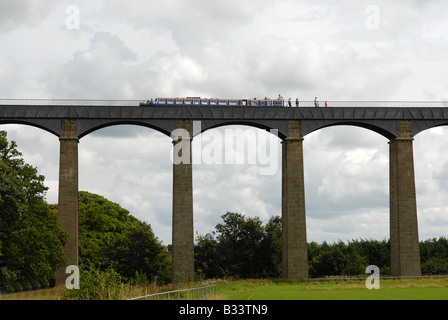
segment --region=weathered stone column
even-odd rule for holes
[[[78,146],[79,140],[77,134],[77,121],[73,119],[64,119],[62,122],[62,136],[59,138],[60,142],[60,156],[59,179],[58,212],[58,221],[63,229],[67,231],[69,235],[68,241],[64,249],[64,251],[68,259],[68,265],[74,265],[78,266]],[[65,273],[66,265],[57,269],[56,274],[56,284],[63,284],[68,275]]]
[[[418,230],[417,213],[416,195],[414,171],[412,135],[411,121],[398,121],[398,137],[390,142],[390,236],[391,274],[394,276],[421,276],[421,271]]]
[[[178,120],[178,129],[173,138],[173,146],[174,150],[173,157],[173,191],[172,244],[172,281],[176,282],[190,280],[194,280],[194,244],[193,221],[193,198],[192,175],[192,161],[191,148],[192,134],[191,121],[187,120]]]
[[[288,123],[288,136],[282,143],[282,277],[292,279],[308,279],[307,243],[306,230],[305,197],[303,155],[303,140],[301,126],[301,122],[296,120],[290,120]]]

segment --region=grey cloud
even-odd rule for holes
[[[367,210],[388,210],[388,146],[385,139],[375,133],[355,127],[336,127],[320,130],[305,137],[304,150],[304,163],[305,173],[307,213],[312,217],[322,219],[344,215],[350,215],[355,216]]]
[[[23,25],[28,26],[35,26],[42,22],[44,18],[48,16],[52,9],[55,8],[58,1],[54,0],[39,1],[37,0],[2,0],[0,3],[0,31],[9,31]]]
[[[110,49],[112,53],[118,55],[119,60],[126,61],[131,60],[136,60],[137,54],[127,47],[124,41],[123,41],[116,35],[112,34],[108,32],[96,32],[91,42],[91,46],[88,50],[94,52],[101,50],[101,46],[104,44]]]
[[[53,97],[72,98],[113,99],[148,99],[152,97],[170,95],[174,92],[180,96],[196,95],[202,93],[198,89],[204,79],[202,66],[187,56],[180,53],[170,53],[161,51],[149,57],[144,62],[136,62],[137,54],[130,48],[116,35],[106,32],[95,33],[87,50],[75,52],[72,59],[63,64],[55,65],[45,71],[48,73],[43,76],[47,84],[47,89]]]
[[[259,13],[265,11],[272,1],[263,0],[253,1],[239,1],[235,0],[225,1],[210,1],[204,0],[184,1],[180,0],[170,1],[133,1],[131,6],[124,2],[115,0],[106,2],[103,11],[122,20],[124,16],[133,24],[141,28],[150,27],[170,32],[171,36],[178,45],[182,54],[187,54],[196,59],[200,59],[206,56],[205,48],[209,47],[230,45],[229,33],[236,28],[249,24]]]
[[[245,76],[252,75],[264,88],[273,88],[277,91],[297,92],[306,97],[301,100],[312,100],[315,95],[328,97],[327,100],[371,100],[387,100],[396,91],[400,84],[409,73],[405,69],[398,67],[389,67],[390,63],[385,58],[381,59],[364,57],[349,45],[330,46],[320,41],[307,41],[287,39],[276,36],[269,36],[248,45],[247,63],[250,68]]]
[[[342,125],[344,126],[336,126],[329,128],[321,129],[319,137],[320,143],[324,143],[327,150],[343,150],[347,151],[359,149],[368,149],[377,148],[386,149],[388,141],[387,139],[379,134],[367,129],[354,126]]]
[[[0,53],[0,95],[7,98],[13,98],[17,87],[20,82],[21,78],[23,75],[23,69],[21,65],[11,57]]]
[[[96,137],[101,138],[99,137],[112,138],[118,140],[134,139],[147,136],[153,136],[157,140],[163,135],[157,131],[135,125],[114,125],[114,126],[102,128],[102,129],[95,131],[89,134],[89,137]]]
[[[48,69],[43,77],[47,82],[47,89],[53,97],[64,98],[117,99],[132,99],[135,95],[134,89],[131,83],[132,79],[129,75],[129,68],[126,64],[127,61],[136,59],[136,54],[125,45],[125,43],[116,36],[105,32],[98,32],[93,37],[90,46],[87,50],[74,53],[73,58],[64,64],[54,65]]]
[[[440,170],[438,172],[434,172],[433,175],[433,177],[437,183],[441,190],[448,191],[448,161],[445,161],[441,166]]]

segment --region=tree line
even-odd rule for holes
[[[265,225],[258,217],[252,218],[238,213],[228,212],[222,216],[223,223],[217,224],[214,231],[205,235],[197,236],[195,248],[195,261],[197,274],[204,278],[218,278],[225,277],[252,278],[281,277],[281,237],[282,233],[281,220],[280,216],[272,216]],[[379,267],[381,275],[390,275],[390,240],[356,239],[346,242],[340,241],[330,244],[324,241],[323,243],[311,242],[307,244],[309,276],[316,278],[330,276],[356,276],[365,274],[366,266],[375,265]],[[420,250],[422,269],[422,273],[426,275],[448,274],[448,240],[444,237],[425,240],[420,242]]]
[[[62,249],[69,235],[57,223],[57,205],[47,203],[45,199],[47,188],[44,184],[44,177],[33,167],[25,162],[14,141],[8,142],[6,132],[0,130],[0,293],[50,287],[54,285],[56,267],[66,265],[67,259]],[[170,246],[164,246],[155,235],[150,225],[133,217],[129,211],[99,195],[80,190],[79,195],[79,266],[82,272],[106,272],[111,270],[123,280],[132,283],[166,283],[171,281],[171,257]],[[195,269],[197,278],[281,278],[282,243],[281,217],[273,215],[265,225],[258,217],[250,218],[238,213],[227,212],[215,227],[215,231],[202,235],[197,235],[195,243]],[[308,242],[308,260],[310,277],[320,277],[330,275],[354,275],[363,274],[367,265],[376,264],[384,276],[390,273],[389,241],[359,239],[346,242],[340,241],[332,244]],[[419,242],[423,274],[448,274],[448,240],[442,237]]]
[[[67,233],[58,226],[55,212],[49,207],[44,198],[47,189],[44,184],[44,177],[38,174],[37,169],[25,162],[14,141],[8,143],[6,132],[0,130],[0,291],[16,291],[50,286],[54,278],[55,268],[66,261],[62,248],[67,239]]]

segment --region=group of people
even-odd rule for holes
[[[314,102],[314,107],[320,107],[319,100],[318,102],[317,97],[315,97]],[[290,97],[288,100],[288,106],[290,107],[292,106],[292,102]],[[296,98],[295,103],[296,107],[299,107],[299,102],[298,98]],[[283,97],[279,93],[278,99],[284,101]],[[329,102],[325,101],[325,107],[328,107],[328,103]]]
[[[314,107],[320,107],[319,102],[317,99],[317,97],[315,97],[314,102]],[[325,107],[328,107],[328,104],[326,100],[325,103]]]
[[[152,99],[145,101],[147,102],[140,102],[140,106],[154,105],[152,104],[154,104],[154,100],[151,98]]]

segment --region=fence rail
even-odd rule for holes
[[[441,108],[448,107],[448,101],[327,101],[327,107],[361,107],[366,108],[370,107],[391,108]],[[299,101],[298,106],[301,107],[315,107],[314,101]],[[318,106],[325,109],[325,101],[319,101]],[[291,107],[296,107],[296,103],[294,99],[291,102]],[[289,106],[289,101],[284,100],[284,106],[287,107]]]
[[[182,300],[180,299],[189,300],[200,300],[206,298],[212,299],[212,295],[217,293],[217,284],[207,286],[178,290],[157,293],[126,299],[129,300]],[[346,281],[355,281],[364,282],[368,279],[369,275],[358,277],[343,277],[345,276],[337,277],[313,278],[308,278],[303,281],[305,290],[310,289],[308,287],[314,283],[331,282],[335,282],[341,284]],[[448,275],[431,275],[427,276],[379,276],[378,281],[389,280],[408,280],[413,279],[417,280],[434,279],[447,279]]]
[[[217,284],[213,285],[205,286],[201,287],[191,288],[180,290],[169,291],[152,294],[142,296],[128,299],[126,300],[159,300],[163,299],[170,300],[179,300],[183,299],[188,300],[201,300],[205,298],[210,298],[212,295],[217,293]]]
[[[19,106],[23,105],[30,106],[87,106],[138,106],[141,102],[147,100],[102,100],[80,99],[0,99],[0,105],[15,105]]]
[[[139,106],[141,101],[142,102],[146,101],[146,99],[136,100],[122,100],[78,99],[0,99],[0,105],[17,106],[40,106],[44,105],[49,106],[129,106]],[[444,108],[448,107],[448,101],[327,101],[328,107],[376,107],[395,108],[399,107],[406,108],[418,107],[422,108]],[[314,101],[299,101],[299,107],[315,107]],[[319,101],[319,107],[325,108],[325,101]],[[291,100],[291,107],[296,107],[295,98]],[[290,106],[288,100],[284,100],[284,106],[286,107]],[[227,108],[231,106],[219,106]]]

